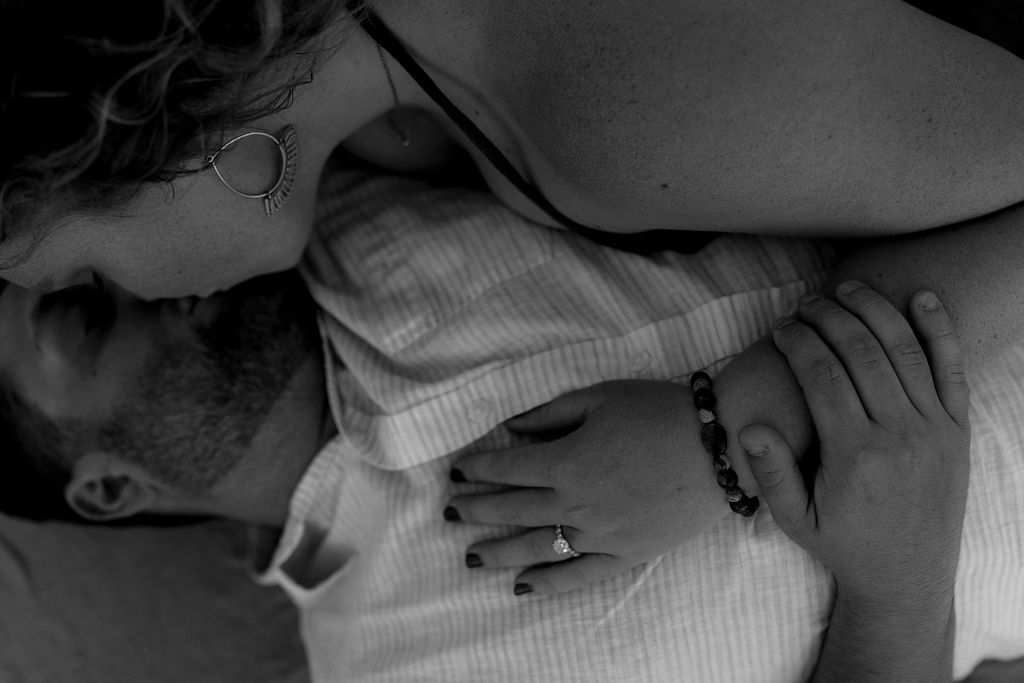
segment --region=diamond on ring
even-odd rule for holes
[[[573,548],[563,534],[562,525],[555,525],[555,539],[551,545],[555,553],[561,556],[567,555],[573,558],[580,557],[581,554]]]

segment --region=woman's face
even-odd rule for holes
[[[171,298],[196,295],[207,296],[255,276],[289,269],[299,261],[312,227],[317,172],[315,163],[301,165],[288,202],[274,215],[266,216],[262,201],[235,196],[211,170],[181,177],[170,184],[151,184],[117,214],[103,217],[77,216],[46,226],[44,238],[32,249],[32,235],[14,235],[0,247],[0,277],[25,288],[50,291],[93,281],[93,272],[144,299]],[[240,152],[232,155],[238,183],[244,187],[269,187],[275,174],[273,158]]]

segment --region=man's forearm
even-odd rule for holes
[[[861,280],[884,295],[903,310],[907,300],[914,292],[929,288],[936,293],[953,319],[968,368],[981,366],[1024,337],[1024,204],[962,225],[866,243],[850,242],[851,249],[841,260],[826,286],[826,291],[831,291],[840,282],[852,279]]]
[[[877,681],[898,680],[943,681],[951,678],[952,634],[952,602],[932,595],[916,596],[909,590],[893,595],[890,600],[865,599],[861,596],[846,596],[841,585],[837,590],[837,600],[813,679],[814,683],[837,681]],[[719,396],[718,413],[729,434],[730,455],[740,479],[740,484],[749,495],[760,494],[738,440],[738,432],[745,425],[759,423],[775,426],[789,441],[796,453],[808,453],[816,438],[802,393],[785,360],[768,338],[748,349],[725,368],[716,380]],[[930,618],[913,619],[914,614],[928,613]]]
[[[812,683],[885,683],[892,681],[930,683],[941,683],[952,679],[955,626],[952,589],[945,595],[919,597],[916,604],[908,604],[904,598],[890,605],[879,604],[858,597],[848,598],[839,589]]]
[[[969,374],[1024,336],[1024,209],[1016,208],[962,226],[877,242],[850,251],[838,266],[825,291],[832,291],[837,283],[853,278],[871,285],[903,309],[911,294],[924,288],[937,292],[951,315],[962,345]],[[738,439],[738,431],[745,425],[759,422],[772,425],[784,435],[797,453],[806,454],[814,445],[815,433],[801,392],[786,363],[768,338],[747,349],[723,370],[715,381],[719,397],[718,414],[729,432],[731,458],[747,493],[757,493]],[[888,665],[884,662],[885,645],[892,640],[882,613],[869,618],[866,611],[845,610],[860,617],[833,624],[822,665],[830,661],[842,661],[847,646],[873,652],[880,667],[897,667],[902,663],[897,651]],[[910,631],[903,645],[917,652],[929,652],[928,661],[943,661],[950,655],[942,621],[932,620],[923,628]],[[878,621],[874,639],[866,619]],[[846,630],[858,632],[854,639],[846,638]]]
[[[912,294],[925,288],[936,292],[954,321],[968,371],[981,366],[1024,337],[1024,205],[966,224],[898,238],[873,241],[849,250],[836,268],[824,289],[830,294],[838,283],[851,279],[861,280],[886,296],[902,310]],[[720,397],[720,409],[731,430],[730,446],[734,459],[742,467],[744,458],[735,437],[740,427],[757,421],[771,424],[785,436],[798,454],[805,454],[814,439],[814,429],[800,390],[785,361],[769,339],[763,339],[736,357],[722,372],[716,383]],[[747,475],[743,483],[753,484]]]

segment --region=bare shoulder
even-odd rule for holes
[[[1024,64],[1010,54],[901,3],[888,0],[660,0],[565,0],[559,3],[485,1],[481,24],[492,82],[502,84],[504,105],[527,138],[528,154],[538,157],[538,178],[577,218],[594,223],[597,215],[643,223],[643,228],[670,228],[697,224],[714,229],[807,232],[814,226],[837,235],[859,225],[880,233],[904,232],[970,218],[1024,199]]]

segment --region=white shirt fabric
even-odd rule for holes
[[[778,530],[765,506],[751,520],[732,514],[684,547],[613,580],[555,597],[513,596],[514,570],[467,569],[462,558],[470,542],[507,535],[508,529],[445,522],[441,512],[454,491],[448,468],[459,455],[514,443],[501,422],[563,393],[608,379],[637,377],[682,380],[699,367],[714,371],[769,329],[806,289],[821,286],[835,257],[825,246],[809,240],[722,236],[696,255],[661,254],[647,258],[606,249],[569,234],[532,226],[484,195],[340,172],[324,183],[320,229],[303,269],[322,314],[330,398],[340,434],[316,457],[294,495],[289,519],[263,581],[281,585],[297,605],[314,681],[801,681],[812,671],[829,618],[834,588],[828,572]],[[982,658],[1024,656],[1024,450],[1024,353],[975,385],[973,467],[957,592],[956,675],[966,675]]]

